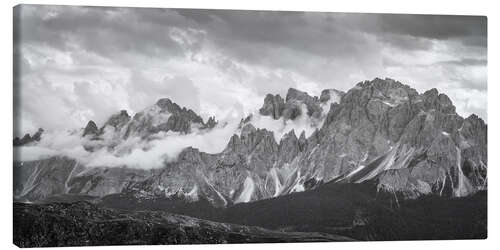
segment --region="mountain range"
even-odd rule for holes
[[[113,115],[100,126],[91,121],[83,128],[75,132],[84,152],[90,155],[104,152],[118,158],[133,155],[137,150],[162,152],[163,147],[167,147],[169,135],[183,136],[196,135],[201,137],[219,129],[229,129],[232,134],[220,152],[207,152],[191,146],[182,148],[174,158],[163,158],[154,169],[128,166],[125,160],[120,166],[88,165],[77,157],[66,154],[53,154],[34,160],[23,160],[14,156],[14,201],[19,202],[32,202],[44,204],[56,201],[84,198],[100,204],[122,209],[124,203],[134,204],[138,207],[157,204],[170,204],[172,211],[223,222],[253,224],[226,217],[203,214],[175,208],[178,203],[184,207],[199,204],[216,209],[228,209],[255,204],[266,204],[316,193],[328,187],[369,186],[366,197],[383,197],[397,206],[434,196],[447,200],[470,197],[487,191],[487,124],[477,115],[461,118],[449,97],[433,89],[420,93],[409,86],[392,79],[376,79],[360,82],[346,92],[333,89],[324,89],[319,97],[290,87],[285,97],[269,94],[265,96],[262,107],[255,113],[244,118],[233,128],[227,122],[218,122],[214,116],[205,121],[192,110],[181,107],[167,97],[131,117],[125,109]],[[13,140],[16,148],[37,147],[44,139],[44,129],[35,135]],[[280,124],[280,130],[261,124]],[[355,238],[361,235],[352,232],[347,236]],[[380,239],[363,234],[363,239]],[[166,144],[153,144],[161,138]],[[357,216],[351,215],[349,223]],[[266,224],[253,223],[258,227]]]

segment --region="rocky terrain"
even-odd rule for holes
[[[294,221],[295,216],[317,212],[313,217],[318,220],[302,221],[305,226],[289,225],[289,229],[345,235],[352,238],[366,240],[389,239],[431,239],[430,235],[413,236],[421,230],[431,230],[420,223],[426,223],[438,228],[448,223],[453,217],[469,213],[470,208],[466,201],[485,208],[479,212],[475,231],[465,233],[465,229],[459,232],[444,226],[443,238],[485,237],[487,174],[487,124],[475,114],[465,118],[457,114],[454,105],[446,95],[433,89],[421,93],[395,80],[377,78],[371,81],[360,82],[346,92],[330,89],[323,90],[319,97],[291,88],[285,96],[266,94],[262,107],[255,113],[243,118],[235,128],[224,149],[219,152],[209,153],[194,147],[183,148],[175,159],[164,159],[155,168],[140,168],[123,164],[119,166],[89,166],[77,157],[61,154],[29,161],[14,158],[14,200],[20,202],[34,202],[41,205],[15,205],[28,214],[51,208],[53,202],[86,200],[107,208],[134,211],[137,207],[146,210],[164,210],[217,221],[268,227],[278,230],[288,230],[276,225],[285,225],[286,220]],[[214,116],[205,121],[193,111],[179,106],[166,97],[131,117],[125,109],[113,115],[100,127],[92,121],[75,133],[85,154],[106,153],[118,158],[132,155],[139,149],[144,151],[165,149],[151,146],[161,138],[168,142],[168,136],[203,136],[219,129],[231,128],[227,123],[217,122]],[[366,219],[356,220],[355,212],[372,215],[388,209],[383,218],[370,216],[371,226],[382,227],[383,221],[398,224],[392,217],[424,216],[423,221],[406,219],[398,222],[415,225],[406,235],[381,235],[379,231],[364,234],[353,231],[352,223],[365,225]],[[454,213],[442,215],[445,219],[438,221],[433,216],[427,217],[422,211],[438,206],[438,202],[459,204]],[[320,193],[326,195],[342,187],[364,190],[352,196],[333,201],[323,197],[311,199]],[[20,142],[18,138],[14,141],[15,146],[21,148],[36,147],[44,137],[41,132]],[[283,208],[283,204],[301,204],[276,224],[265,224],[280,216],[276,209]],[[226,231],[221,237],[218,231],[217,242],[243,242],[261,240],[253,236],[231,241]],[[260,214],[251,216],[251,211],[275,215],[258,224]],[[338,218],[331,218],[325,214],[326,208],[337,211]],[[96,245],[104,242],[89,240],[75,245]],[[454,228],[463,228],[469,221],[457,220]],[[152,218],[129,221],[125,223],[142,223],[159,218]],[[331,207],[325,204],[353,204],[357,206]],[[278,124],[283,129],[263,126],[263,124]],[[318,207],[305,210],[308,198],[310,203]],[[418,204],[422,210],[404,210]],[[332,228],[331,222],[348,218]],[[150,239],[136,244],[155,244]],[[204,238],[199,242],[216,242],[212,239]],[[96,213],[88,218],[99,219],[101,215]],[[143,230],[151,234],[154,230],[147,227]],[[162,238],[159,242],[177,243]],[[66,226],[81,222],[63,222]],[[328,217],[328,225],[320,224]],[[315,224],[326,226],[319,229]]]
[[[36,204],[14,203],[14,242],[20,247],[51,246],[78,246],[101,245],[142,244],[188,244],[211,243],[278,242],[379,240],[480,239],[485,239],[487,235],[487,195],[484,190],[466,197],[450,198],[434,195],[423,196],[417,199],[396,201],[391,195],[379,195],[374,183],[370,181],[362,183],[328,183],[315,189],[253,202],[236,204],[223,208],[214,207],[207,201],[200,200],[195,202],[172,198],[158,198],[154,200],[138,200],[124,194],[106,196],[102,199],[89,196],[61,195]]]

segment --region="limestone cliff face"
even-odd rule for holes
[[[260,114],[267,116],[272,116],[274,120],[275,119],[279,119],[282,115],[285,105],[283,98],[279,95],[277,95],[267,94],[264,100],[264,104],[262,108],[259,110]]]
[[[446,196],[465,196],[487,187],[487,124],[474,114],[464,119],[456,113],[454,105],[446,95],[433,89],[420,94],[410,87],[394,80],[377,78],[371,81],[360,82],[346,93],[332,89],[324,90],[319,98],[295,89],[289,89],[286,98],[270,94],[265,97],[263,106],[259,111],[260,115],[292,122],[299,117],[306,116],[322,125],[308,137],[303,131],[289,130],[278,142],[270,129],[254,127],[251,116],[241,122],[240,127],[231,138],[221,153],[209,154],[190,147],[183,150],[175,162],[165,162],[163,168],[151,170],[140,170],[128,168],[88,168],[71,159],[59,157],[39,161],[15,163],[15,196],[21,199],[35,200],[59,193],[75,193],[102,196],[114,193],[126,193],[141,198],[149,198],[179,195],[192,200],[203,198],[218,206],[251,201],[312,189],[327,182],[349,182],[358,183],[370,180],[376,182],[378,190],[409,199],[431,193]],[[116,137],[114,143],[132,136],[146,138],[159,132],[175,131],[181,133],[189,133],[194,129],[211,129],[217,124],[214,117],[205,122],[192,111],[180,107],[168,99],[161,99],[155,105],[131,118],[123,111],[111,117],[97,133],[91,124],[87,133],[99,137],[110,129]]]
[[[456,114],[455,109],[449,98],[433,89],[421,94],[407,86],[390,79],[361,82],[343,96],[341,103],[332,105],[326,122],[320,131],[320,142],[315,148],[310,160],[301,161],[301,165],[307,169],[323,165],[323,177],[326,181],[339,177],[342,181],[359,182],[371,179],[377,179],[380,189],[395,192],[400,192],[410,197],[433,192],[445,195],[463,196],[484,188],[486,184],[487,133],[486,124],[475,115],[465,119]],[[474,132],[466,132],[465,128],[472,128]],[[477,134],[472,138],[471,133]]]

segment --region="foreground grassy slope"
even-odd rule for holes
[[[375,185],[368,182],[360,184],[342,183],[328,183],[316,189],[249,203],[240,203],[224,208],[214,208],[206,201],[200,201],[193,203],[187,203],[179,199],[138,200],[125,194],[105,197],[99,205],[124,210],[163,210],[221,222],[258,226],[276,230],[282,230],[320,232],[343,235],[359,240],[412,240],[435,239],[481,239],[487,237],[487,192],[483,191],[471,196],[462,198],[448,198],[436,196],[425,196],[415,200],[404,200],[394,194],[377,192]]]

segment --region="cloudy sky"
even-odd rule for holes
[[[238,118],[253,111],[261,106],[265,93],[278,93],[284,95],[289,87],[295,87],[316,95],[324,88],[347,90],[360,81],[389,77],[410,85],[421,92],[434,87],[448,95],[457,107],[457,112],[463,116],[475,113],[487,121],[487,40],[486,17],[323,13],[159,9],[75,7],[25,5],[16,9],[15,56],[16,62],[15,86],[18,90],[17,117],[19,122],[15,134],[30,132],[39,127],[47,129],[69,129],[83,127],[90,118],[101,125],[108,116],[118,110],[125,109],[133,114],[154,103],[160,98],[167,97],[181,105],[193,109],[205,118],[215,114],[218,119]]]

